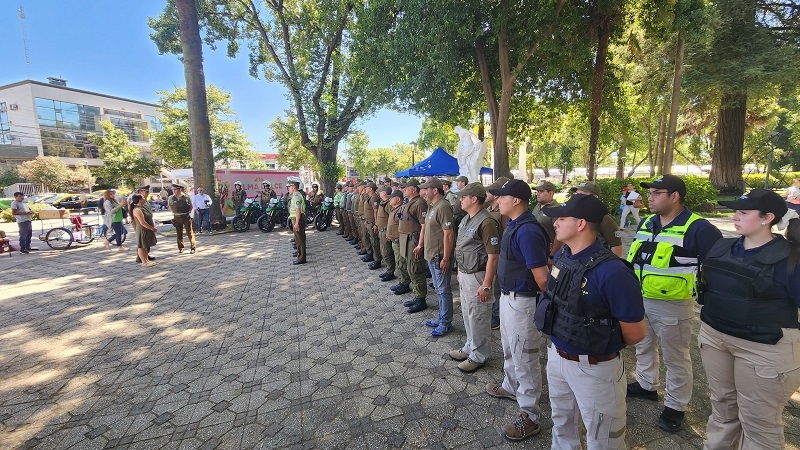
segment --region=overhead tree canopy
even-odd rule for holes
[[[268,1],[259,4],[248,0],[198,0],[198,10],[206,43],[213,47],[217,41],[226,41],[229,56],[234,57],[241,48],[246,48],[249,54],[251,76],[278,81],[284,85],[295,116],[301,145],[310,151],[319,163],[323,186],[326,192],[331,192],[340,170],[337,160],[338,144],[348,133],[356,120],[371,113],[387,102],[385,85],[374,83],[369,74],[353,69],[352,62],[367,44],[358,40],[363,34],[354,32],[364,5],[357,2],[302,0]],[[152,36],[162,52],[180,53],[177,37],[177,21],[173,1],[170,0],[161,17],[148,21],[154,32]]]
[[[192,151],[190,136],[189,114],[185,87],[179,87],[172,91],[160,91],[156,93],[162,97],[157,101],[161,107],[163,130],[154,134],[153,153],[156,157],[164,159],[168,165],[178,168],[187,168],[192,166]],[[230,106],[230,94],[210,84],[207,88],[207,102],[212,148],[215,161],[224,163],[239,162],[252,165],[260,161],[258,153],[252,149],[252,145],[247,139],[235,117],[235,113]]]
[[[118,129],[109,121],[101,121],[100,124],[103,130],[102,136],[91,132],[88,136],[88,140],[98,147],[99,156],[103,161],[104,165],[94,170],[97,176],[112,184],[120,183],[128,188],[132,188],[139,183],[141,179],[157,175],[160,167],[159,162],[142,155],[141,151],[135,147],[129,145],[128,136],[124,131]]]

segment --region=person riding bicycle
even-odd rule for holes
[[[234,214],[239,214],[244,203],[247,198],[247,194],[245,190],[242,189],[242,182],[237,180],[234,184],[234,191],[232,194],[232,198],[234,209]]]
[[[262,183],[262,190],[260,194],[260,202],[262,210],[266,210],[269,203],[270,199],[277,198],[276,193],[271,189],[271,185],[267,180]]]

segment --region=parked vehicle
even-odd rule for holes
[[[53,207],[60,209],[76,210],[84,208],[97,208],[100,198],[94,194],[86,194],[87,203],[84,205],[81,204],[81,194],[70,194],[51,203]]]
[[[277,223],[278,225],[286,227],[289,216],[288,210],[282,196],[279,198],[270,200],[264,214],[258,218],[258,228],[263,232],[271,232]]]
[[[249,230],[251,224],[257,223],[258,219],[261,215],[261,210],[260,203],[254,199],[248,197],[245,201],[240,211],[240,213],[235,216],[232,222],[233,229],[239,232],[244,232]]]
[[[313,220],[313,224],[315,228],[319,231],[325,231],[330,225],[332,223],[334,210],[333,205],[333,199],[330,197],[326,197],[320,207],[320,211],[316,215]]]

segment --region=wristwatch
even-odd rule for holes
[[[481,286],[484,292],[489,292],[491,289],[491,287],[487,286]]]

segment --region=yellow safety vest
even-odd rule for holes
[[[684,237],[690,225],[701,217],[692,212],[685,224],[677,226],[669,226],[663,229],[655,236],[648,228],[653,219],[654,215],[649,217],[637,231],[627,256],[627,260],[634,264],[636,275],[640,280],[642,293],[645,298],[664,300],[691,300],[696,295],[695,282],[698,261],[696,257],[673,257],[674,247],[683,247]],[[642,246],[647,242],[656,242],[655,250],[650,253],[641,252]]]
[[[305,212],[305,201],[301,193],[295,192],[290,199],[289,214],[290,219],[295,219],[296,215],[296,211],[299,206],[302,214],[306,213]]]

